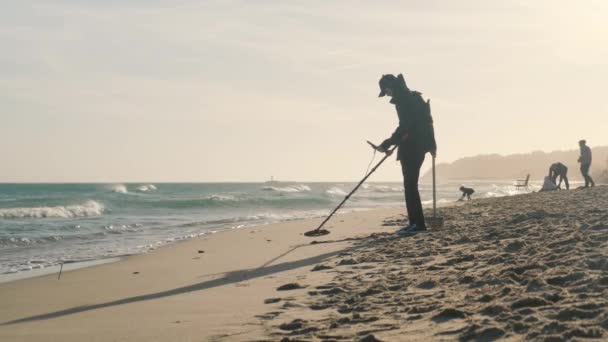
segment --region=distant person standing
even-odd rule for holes
[[[437,149],[434,134],[433,122],[430,110],[430,102],[423,100],[420,92],[409,90],[401,73],[397,76],[389,74],[382,76],[379,82],[380,90],[379,97],[387,96],[391,97],[390,103],[395,105],[399,121],[399,125],[390,138],[386,139],[377,149],[381,152],[387,152],[392,145],[399,145],[397,155],[401,165],[404,182],[405,198],[408,216],[409,225],[399,230],[399,234],[426,230],[426,226],[418,186],[420,170],[427,152],[429,151],[435,159]]]
[[[581,164],[580,167],[581,173],[585,181],[585,185],[584,188],[588,188],[590,184],[591,188],[596,185],[593,180],[589,174],[590,167],[592,162],[592,153],[590,148],[586,144],[586,140],[580,140],[579,142],[580,152],[580,156],[577,161]]]
[[[552,183],[556,184],[558,188],[560,188],[562,180],[564,181],[566,189],[569,189],[569,182],[567,177],[567,173],[568,169],[565,165],[560,162],[556,162],[551,165],[549,171],[549,177]],[[559,183],[557,183],[557,178],[559,175]]]
[[[462,185],[459,189],[462,193],[462,197],[458,200],[460,201],[464,200],[465,196],[466,196],[468,200],[471,200],[471,194],[472,196],[475,191],[473,188],[470,188],[463,186]]]

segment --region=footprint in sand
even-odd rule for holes
[[[434,322],[439,323],[447,322],[447,321],[455,319],[463,319],[467,317],[467,315],[465,312],[452,308],[447,308],[442,311],[436,315],[431,318]]]
[[[291,290],[302,289],[306,288],[306,286],[303,286],[297,283],[290,283],[279,286],[277,289],[277,291],[287,291]]]

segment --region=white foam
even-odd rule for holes
[[[0,209],[0,218],[71,218],[80,217],[99,216],[103,214],[105,207],[101,203],[91,200],[81,204],[65,206],[47,207],[12,208]]]
[[[532,191],[532,187],[527,188],[519,187],[519,188],[511,185],[505,186],[498,186],[492,183],[492,189],[484,194],[484,197],[488,198],[493,197],[498,197],[509,196],[528,193]]]
[[[138,187],[137,186],[137,191],[142,192],[147,192],[155,190],[157,190],[157,188],[155,185],[151,184],[145,184],[147,185],[142,185]],[[126,188],[125,189],[126,191]]]
[[[127,188],[125,185],[121,184],[116,184],[118,185],[113,185],[111,191],[117,193],[128,193]]]
[[[365,188],[365,189],[372,192],[379,192],[383,193],[392,192],[402,192],[404,191],[403,187],[399,187],[383,185],[372,185]]]
[[[333,196],[345,196],[346,194],[346,192],[342,189],[338,187],[332,187],[324,192],[327,194]]]
[[[312,190],[309,186],[301,184],[297,184],[299,185],[292,185],[284,187],[272,187],[274,186],[263,187],[262,190],[265,191],[288,192],[292,193],[301,192],[309,192]]]
[[[228,195],[212,194],[211,196],[207,197],[207,199],[215,201],[236,201],[237,199],[233,196]]]

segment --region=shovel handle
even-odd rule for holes
[[[433,155],[432,162],[432,179],[433,185],[432,183],[433,190],[432,188],[433,194],[433,217],[436,218],[436,179],[435,162],[435,158]]]

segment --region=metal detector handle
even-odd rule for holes
[[[343,200],[318,227],[311,232],[319,231],[324,225],[343,205],[350,197],[364,182],[383,162],[387,159],[398,146],[397,145],[387,151],[386,154],[370,171],[355,187]]]

